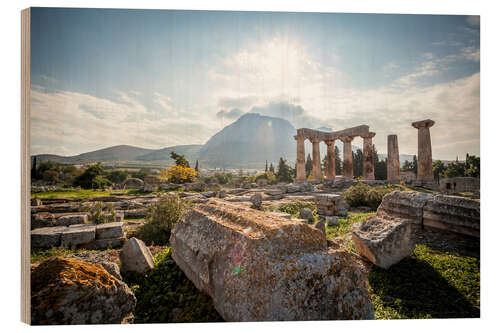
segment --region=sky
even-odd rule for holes
[[[376,134],[373,141],[379,153],[387,153],[387,134],[398,134],[400,154],[417,154],[417,130],[410,126],[412,122],[429,118],[436,122],[431,131],[433,159],[463,159],[466,153],[480,155],[480,16],[257,12],[140,10],[58,8],[33,8],[31,14],[31,153],[71,155],[122,144],[154,149],[184,144],[203,144],[213,135],[248,111],[288,119],[297,129],[326,127],[336,130],[366,124]],[[356,138],[352,144],[362,146],[362,139]]]

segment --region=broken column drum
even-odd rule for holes
[[[389,183],[395,184],[399,184],[401,179],[400,176],[400,169],[399,152],[397,135],[388,135],[387,143],[388,145],[387,152],[388,150],[387,163],[387,179]]]

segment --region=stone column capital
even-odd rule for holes
[[[309,138],[310,142],[311,140],[311,143],[315,144],[313,143],[319,143],[321,140],[318,138]]]
[[[341,137],[340,140],[344,143],[349,143],[353,141],[354,137],[350,136],[343,136],[345,137]]]
[[[373,138],[376,134],[375,132],[369,132],[369,133],[361,135],[362,138],[365,139],[369,139]]]
[[[428,128],[432,127],[435,123],[434,121],[430,119],[428,119],[424,120],[415,122],[412,123],[412,126],[417,129],[424,128]]]
[[[297,141],[305,141],[306,138],[302,136],[297,135],[293,137],[295,138],[294,139]]]
[[[324,141],[327,146],[330,146],[335,144],[335,140],[326,140]]]

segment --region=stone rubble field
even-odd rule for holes
[[[342,192],[355,182],[342,182],[334,186],[316,185],[310,183],[267,185],[250,184],[246,187],[208,191],[195,184],[184,185],[182,189],[197,189],[201,191],[175,191],[179,196],[195,205],[184,218],[173,227],[168,247],[149,246],[136,237],[135,230],[147,220],[149,208],[169,193],[164,191],[135,195],[114,195],[85,198],[33,198],[31,204],[32,292],[33,324],[133,323],[146,319],[140,286],[152,286],[149,277],[168,267],[173,274],[187,283],[184,287],[199,303],[202,298],[208,304],[199,320],[233,321],[368,319],[418,317],[426,311],[436,318],[443,312],[421,309],[401,292],[388,295],[387,286],[380,284],[389,279],[388,272],[406,274],[408,262],[417,261],[434,267],[428,256],[436,251],[468,260],[475,265],[479,257],[480,201],[447,195],[409,191],[395,191],[385,195],[376,212],[369,208],[348,206]],[[449,316],[464,315],[474,317],[479,315],[479,290],[465,296],[458,285],[455,289],[443,289],[462,306],[455,312],[445,313]],[[168,310],[164,321],[198,320],[187,316],[186,305]],[[107,212],[97,220],[88,210],[96,203],[102,203],[114,213]],[[53,253],[59,255],[37,258],[36,254]],[[434,268],[416,266],[427,272],[436,273]],[[440,279],[451,279],[446,272]]]

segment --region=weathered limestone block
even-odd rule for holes
[[[119,266],[115,263],[111,262],[110,256],[106,252],[90,251],[82,251],[84,252],[73,253],[66,256],[68,258],[72,258],[86,262],[102,265],[105,270],[110,274],[120,280],[122,280],[122,275],[121,277]]]
[[[410,255],[416,246],[412,236],[412,229],[414,225],[408,219],[395,218],[393,219],[374,216],[365,221],[354,224],[351,230],[352,239],[357,252],[368,259],[374,264],[385,269],[386,269]]]
[[[122,264],[121,269],[124,272],[130,271],[134,271],[142,274],[154,268],[154,262],[153,257],[148,247],[139,239],[133,237],[128,240],[123,247],[119,254],[120,260]]]
[[[118,324],[132,321],[136,302],[135,296],[126,284],[110,274],[100,265],[81,261],[71,258],[54,258],[43,262],[32,271],[31,280],[31,320],[33,325],[56,324]]]
[[[325,220],[328,226],[338,226],[340,223],[337,216],[325,216]]]
[[[303,208],[305,209],[301,209],[299,213],[300,218],[303,219],[308,220],[313,218],[313,212],[308,208]]]
[[[87,226],[83,226],[68,228],[61,233],[61,246],[69,248],[75,248],[79,245],[86,244],[94,241],[96,232],[96,225],[89,225]]]
[[[40,213],[32,214],[31,217],[31,230],[40,228],[51,227],[56,226],[56,220],[54,214],[46,212],[42,212]]]
[[[207,204],[195,206],[173,229],[170,240],[175,261],[197,288],[210,295],[219,314],[227,321],[315,320],[350,319],[364,319],[373,318],[373,311],[366,287],[366,275],[352,255],[342,250],[328,250],[325,235],[319,230],[307,224],[244,207],[234,205],[222,200],[211,199]]]
[[[377,210],[377,216],[383,216],[398,217],[411,220],[415,224],[422,225],[423,208],[426,203],[432,196],[432,194],[424,193],[413,191],[393,191],[393,192],[386,194],[383,199]]]
[[[124,217],[125,218],[142,218],[146,217],[148,212],[147,209],[133,209],[131,210],[127,210],[123,211]]]
[[[34,206],[40,206],[42,205],[42,201],[38,198],[34,197],[36,198],[32,198],[31,200],[31,204],[32,208]]]
[[[95,235],[96,240],[103,239],[116,238],[120,238],[124,236],[123,226],[123,222],[114,222],[112,223],[107,223],[101,224],[96,226],[96,237]]]
[[[207,192],[203,192],[202,194],[205,198],[209,198],[214,197],[216,196],[216,192],[212,191],[205,191]]]
[[[291,219],[291,215],[287,213],[281,212],[272,212],[268,213],[271,214],[271,215],[287,219]]]
[[[430,228],[444,230],[476,237],[480,237],[480,202],[475,200],[455,196],[443,195],[435,195],[428,200],[423,210],[423,224],[424,228]]]
[[[252,204],[252,208],[260,210],[261,208],[262,210],[262,200],[263,202],[262,194],[260,193],[256,193],[250,197],[250,200]]]
[[[347,215],[347,211],[348,207],[346,202],[344,201],[342,196],[337,194],[317,194],[314,199],[317,208],[317,212],[319,215],[330,216],[343,216]]]
[[[61,245],[61,235],[63,231],[67,230],[67,227],[61,226],[63,227],[48,227],[35,229],[31,231],[31,248],[46,248],[57,247]]]
[[[80,205],[76,203],[64,203],[60,204],[53,204],[43,205],[31,207],[31,213],[47,212],[54,213],[58,213],[79,212],[80,210]]]
[[[227,195],[227,191],[223,189],[219,191],[217,195],[218,198],[225,198]]]
[[[120,237],[118,238],[96,239],[92,242],[85,245],[85,249],[100,250],[109,249],[113,249],[122,247],[126,240],[126,238],[124,237]]]
[[[85,213],[81,215],[68,215],[62,216],[57,219],[56,224],[58,226],[68,226],[78,224],[86,224],[88,221],[88,217]]]
[[[323,220],[321,220],[315,224],[315,228],[316,228],[322,232],[325,236],[326,238],[326,231],[325,224]]]

